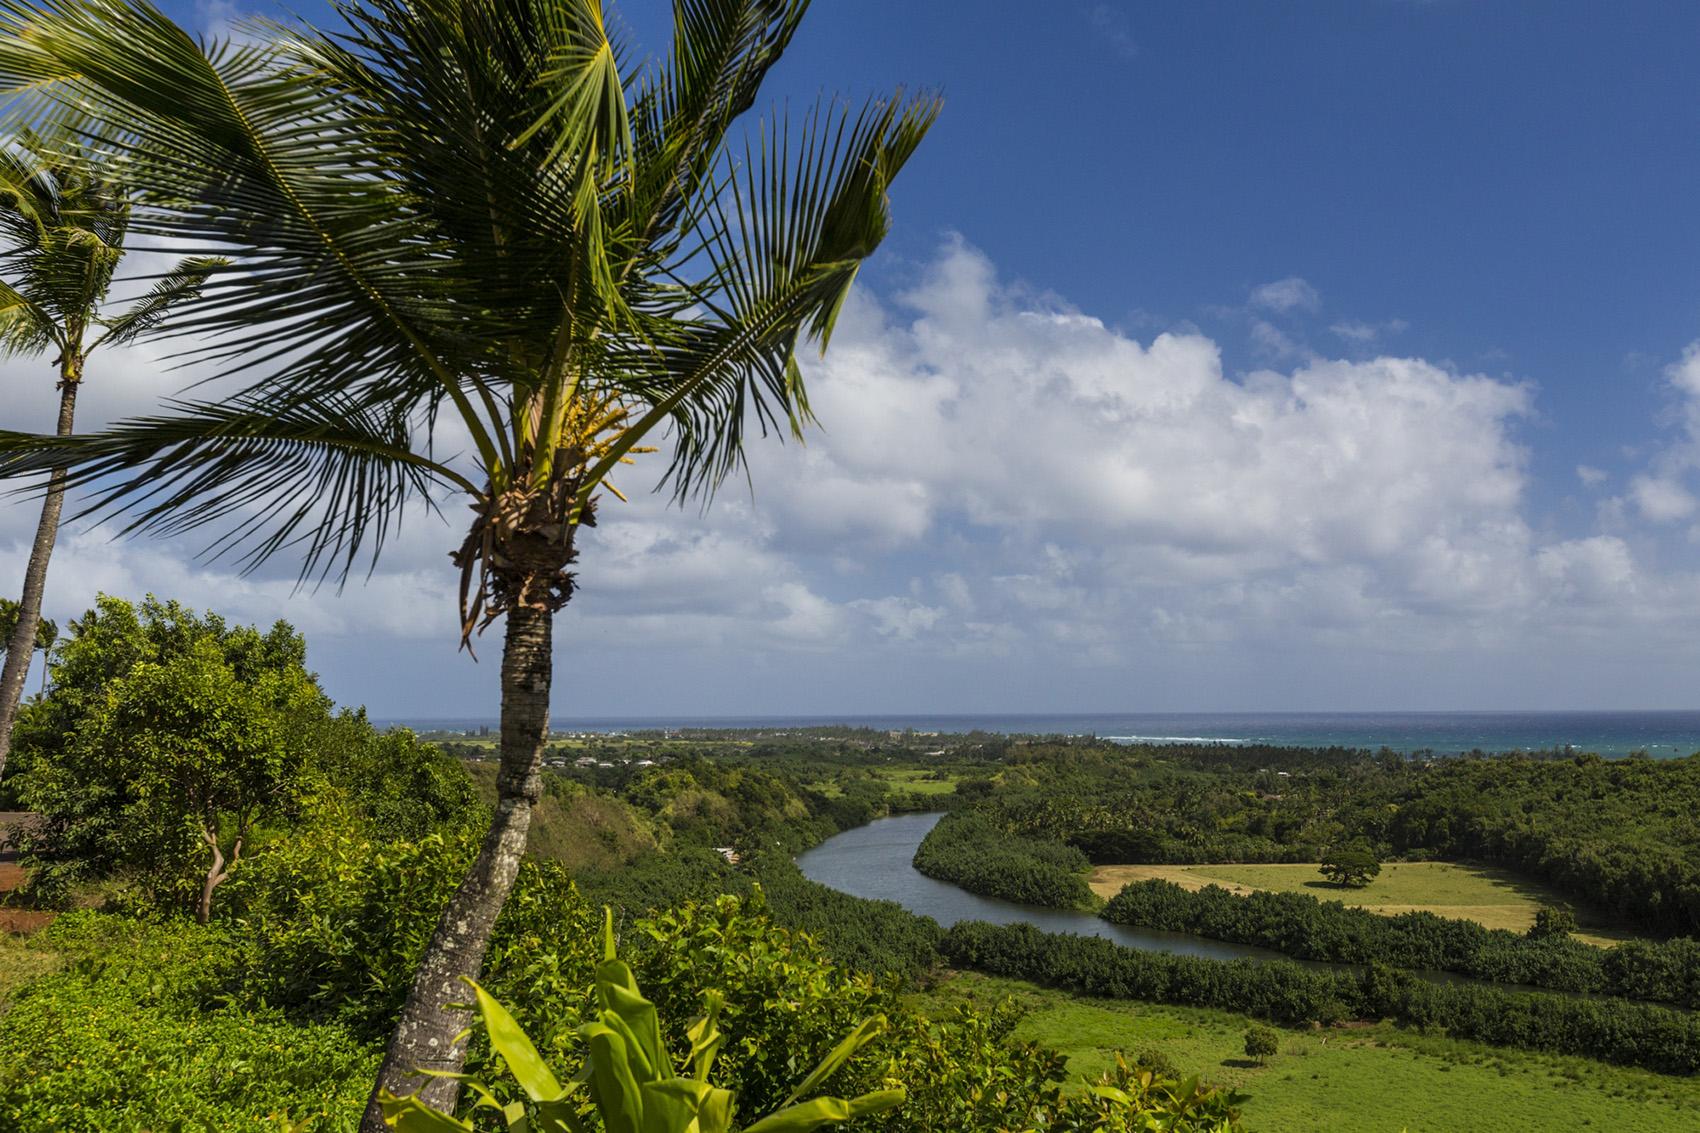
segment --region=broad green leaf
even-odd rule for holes
[[[886,1030],[888,1024],[884,1015],[877,1015],[865,1020],[840,1042],[791,1093],[783,1104],[787,1105],[818,1090],[826,1080],[870,1041]]]
[[[492,1048],[504,1059],[515,1079],[533,1102],[552,1101],[561,1097],[564,1090],[525,1033],[508,1011],[475,981],[465,980],[474,989],[480,1014],[485,1024]]]
[[[656,1007],[638,991],[634,975],[624,961],[612,960],[599,965],[596,974],[598,996],[605,1013],[616,1018],[628,1042],[634,1044],[645,1066],[637,1073],[642,1077],[662,1079],[673,1077],[673,1071],[662,1035]],[[604,1018],[604,1022],[614,1025],[614,1019]]]
[[[712,1088],[692,1079],[673,1078],[646,1083],[641,1087],[644,1100],[644,1117],[646,1133],[683,1133],[696,1118],[702,1101]]]
[[[742,1133],[804,1133],[825,1124],[840,1124],[852,1117],[850,1103],[840,1098],[822,1097],[784,1108],[746,1128]]]
[[[704,991],[705,1013],[688,1026],[686,1034],[691,1043],[689,1059],[694,1077],[700,1081],[706,1081],[714,1061],[725,1042],[725,1037],[718,1027],[718,1017],[724,1005],[724,996],[717,990]]]
[[[399,1098],[386,1092],[379,1097],[386,1121],[401,1133],[471,1133],[472,1126],[425,1105],[414,1096]]]
[[[876,1114],[902,1105],[906,1099],[906,1090],[899,1087],[891,1089],[871,1092],[850,1100],[851,1118]]]
[[[640,1087],[631,1070],[626,1042],[617,1032],[600,1023],[592,1023],[580,1028],[580,1033],[587,1041],[589,1048],[587,1060],[594,1097],[608,1133],[643,1133],[643,1107]]]

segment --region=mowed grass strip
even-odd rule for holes
[[[1107,865],[1094,868],[1089,882],[1094,891],[1108,900],[1130,882],[1158,878],[1194,891],[1213,884],[1242,895],[1258,890],[1304,893],[1386,915],[1422,910],[1447,918],[1472,920],[1488,928],[1524,933],[1532,924],[1539,905],[1569,903],[1552,890],[1502,869],[1445,862],[1384,863],[1379,875],[1366,888],[1342,889],[1322,879],[1316,863],[1168,865]],[[1609,946],[1629,936],[1583,909],[1577,911],[1585,931],[1576,935],[1587,942]]]
[[[1114,1065],[1114,1052],[1160,1051],[1183,1074],[1194,1074],[1250,1095],[1244,1114],[1248,1128],[1261,1133],[1528,1133],[1543,1130],[1599,1130],[1614,1133],[1656,1133],[1700,1129],[1700,1080],[1609,1066],[1584,1059],[1512,1051],[1384,1025],[1311,1031],[1278,1030],[1281,1051],[1260,1068],[1243,1055],[1243,1035],[1254,1020],[1228,1012],[1084,999],[1014,981],[963,973],[928,993],[926,1000],[934,1008],[962,1002],[982,1007],[1012,994],[1029,1009],[1016,1034],[1065,1053],[1074,1090]]]

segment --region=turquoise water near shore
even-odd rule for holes
[[[628,732],[701,728],[771,730],[839,726],[918,732],[1093,735],[1132,742],[1208,742],[1387,749],[1403,752],[1548,751],[1567,747],[1616,757],[1640,750],[1660,759],[1700,752],[1700,711],[1622,711],[1508,712],[1192,713],[927,715],[555,717],[551,726],[558,732]],[[497,725],[495,717],[388,720],[423,730],[473,731]]]

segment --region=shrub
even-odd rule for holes
[[[461,871],[477,849],[470,836],[431,836],[414,843],[374,844],[356,834],[322,827],[279,843],[238,872],[226,889],[226,910],[236,943],[231,952],[227,984],[248,1003],[265,1002],[307,1020],[336,1022],[371,1040],[383,1036],[406,996],[420,955]]]
[[[184,922],[149,924],[104,914],[72,913],[41,933],[39,944],[62,951],[68,961],[63,971],[36,980],[17,993],[0,1029],[0,1127],[18,1133],[139,1132],[165,1129],[276,1132],[276,1117],[313,1122],[314,1131],[353,1133],[379,1055],[340,1026],[296,1026],[277,1011],[205,1006],[219,954],[229,946],[225,932]]]
[[[1689,1012],[1619,999],[1588,999],[1505,989],[1478,983],[1438,984],[1378,964],[1361,971],[1312,971],[1288,962],[1222,961],[1131,949],[1103,939],[1044,933],[1030,925],[999,926],[962,921],[945,933],[940,949],[949,962],[1090,995],[1230,1009],[1281,1023],[1333,1023],[1346,1018],[1393,1018],[1404,1023],[1445,1028],[1451,1035],[1505,1046],[1573,1054],[1670,1073],[1690,1074],[1700,1070],[1700,1018]]]
[[[1539,940],[1566,938],[1577,930],[1577,921],[1574,912],[1567,907],[1548,905],[1542,905],[1537,909],[1533,923],[1527,933],[1529,938]]]
[[[865,1017],[775,1104],[750,1097],[750,1082],[731,1071],[738,1092],[708,1084],[718,1060],[737,1052],[756,1053],[761,1043],[720,1031],[730,1000],[715,988],[701,992],[704,1013],[685,1031],[685,1043],[668,1043],[659,1021],[669,1014],[641,995],[636,971],[616,959],[612,913],[604,924],[605,958],[596,971],[597,1019],[578,1028],[580,1070],[564,1087],[512,1016],[489,993],[473,985],[489,1041],[523,1091],[526,1101],[503,1103],[499,1091],[474,1081],[475,1107],[500,1111],[509,1127],[571,1133],[592,1127],[584,1119],[594,1110],[605,1128],[640,1133],[728,1133],[736,1100],[744,1109],[775,1111],[747,1127],[749,1133],[795,1133],[855,1119],[894,1130],[1043,1128],[1058,1133],[1130,1133],[1161,1128],[1176,1133],[1238,1133],[1240,1096],[1129,1065],[1118,1055],[1116,1069],[1079,1098],[1063,1099],[1055,1085],[1062,1059],[1031,1046],[1006,1047],[1002,1041],[1013,1021],[1007,1005],[962,1026],[912,1017],[910,1027],[892,1029],[883,1015]],[[762,944],[760,918],[744,918],[740,901],[727,898],[702,921],[673,924],[679,940],[706,943],[724,973],[738,974],[739,965],[725,966],[727,944]],[[430,1111],[415,1100],[385,1097],[385,1110],[401,1133],[441,1133],[473,1126]],[[791,1013],[816,1014],[823,1000],[808,1003],[783,1000],[762,1004],[761,1023],[789,1029]],[[877,1040],[895,1047],[888,1060],[856,1073],[858,1054]],[[766,1063],[791,1070],[809,1063],[805,1048],[770,1052]],[[822,1089],[862,1090],[869,1069],[878,1075],[874,1087],[849,1099],[818,1095]],[[863,1001],[859,987],[847,995],[826,990],[841,1006]],[[919,1092],[903,1087],[913,1073],[927,1084]],[[690,1069],[690,1077],[674,1077],[674,1064]],[[807,937],[788,942],[806,949]]]
[[[606,1129],[635,1133],[730,1133],[736,1097],[732,1091],[708,1082],[717,1060],[730,1045],[718,1025],[725,998],[713,989],[702,994],[704,1013],[684,1031],[689,1050],[681,1065],[689,1075],[676,1074],[656,1005],[644,997],[631,968],[617,958],[611,909],[604,927],[605,952],[595,976],[598,1017],[577,1029],[584,1051],[582,1073],[563,1086],[511,1015],[481,987],[471,983],[487,1039],[531,1104],[500,1106],[489,1088],[476,1080],[469,1084],[479,1103],[502,1112],[509,1129],[575,1133],[585,1128],[581,1112],[593,1109]],[[884,1017],[875,1015],[856,1026],[793,1088],[776,1110],[748,1127],[753,1133],[803,1133],[816,1127],[880,1113],[902,1104],[905,1091],[894,1086],[847,1099],[819,1094],[826,1082],[888,1026]],[[401,1133],[441,1133],[446,1129],[473,1130],[471,1123],[453,1121],[412,1098],[383,1097],[385,1114]]]
[[[1265,1064],[1269,1058],[1279,1053],[1279,1036],[1272,1030],[1265,1027],[1253,1026],[1244,1033],[1244,1052],[1247,1057],[1254,1059],[1261,1065]]]

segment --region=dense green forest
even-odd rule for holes
[[[924,874],[962,886],[972,892],[1012,901],[1052,907],[1090,909],[1098,903],[1084,876],[1092,863],[1074,846],[1006,831],[984,812],[966,812],[934,827],[919,846],[913,864]]]

